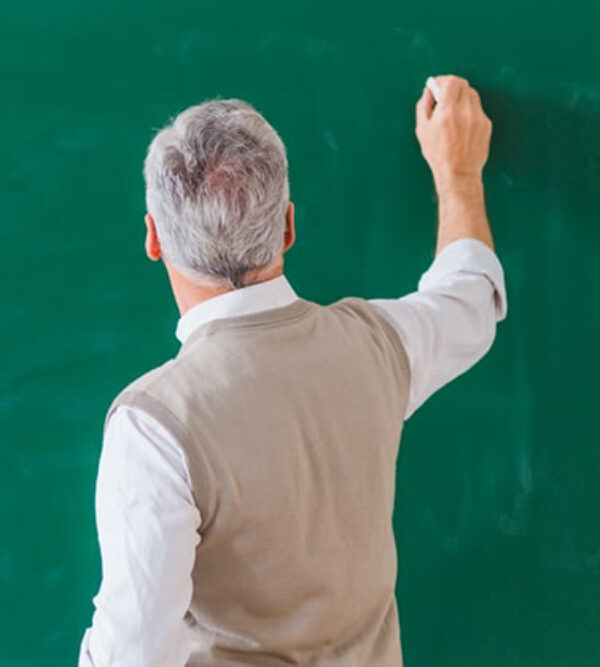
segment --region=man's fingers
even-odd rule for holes
[[[475,114],[482,112],[482,109],[480,97],[477,91],[473,88],[469,87],[467,90],[468,100],[471,106],[472,110]]]
[[[481,103],[481,99],[479,93],[474,88],[469,88],[468,92],[469,96],[469,100],[471,105],[471,109],[475,118],[485,119],[485,123],[491,123],[483,108]]]
[[[421,96],[416,104],[416,117],[417,125],[428,120],[433,112],[434,102],[433,94],[429,88],[425,87]]]
[[[436,81],[440,89],[440,95],[439,106],[442,107],[452,106],[457,104],[461,101],[461,97],[468,87],[468,83],[466,79],[452,75],[447,75],[445,76],[437,76]]]

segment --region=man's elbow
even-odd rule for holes
[[[498,313],[497,305],[494,301],[491,308],[486,312],[485,319],[482,328],[481,357],[485,356],[491,349],[495,341],[497,333]]]
[[[489,303],[489,307],[483,310],[481,353],[481,357],[485,356],[491,349],[496,338],[498,322],[506,318],[506,297],[504,293],[501,294],[497,289],[493,289],[491,295],[491,300]]]
[[[495,317],[491,322],[487,328],[486,334],[483,343],[483,349],[482,356],[485,356],[491,349],[496,338],[497,329]]]
[[[497,318],[493,309],[480,309],[476,318],[477,322],[476,328],[472,330],[470,338],[470,347],[471,365],[480,361],[492,348],[496,338],[497,330]]]

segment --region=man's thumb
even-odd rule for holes
[[[433,113],[434,105],[434,99],[431,90],[427,87],[425,87],[421,96],[417,102],[416,107],[416,116],[417,124],[428,121]]]

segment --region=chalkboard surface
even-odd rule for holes
[[[28,3],[3,3],[0,9],[1,152],[0,233],[2,256],[1,462],[0,469],[0,666],[73,665],[101,575],[93,512],[94,485],[104,415],[111,399],[126,383],[175,354],[177,312],[163,268],[144,257],[142,159],[153,132],[184,107],[212,97],[239,97],[253,103],[278,129],[287,146],[298,239],[286,257],[286,274],[300,295],[324,304],[347,295],[394,297],[412,291],[433,257],[436,210],[430,176],[414,137],[414,104],[428,75],[454,72],[470,79],[494,123],[490,161],[485,171],[488,210],[508,282],[509,312],[491,352],[473,370],[440,391],[407,422],[398,461],[395,524],[399,553],[398,593],[406,667],[597,667],[600,663],[600,419],[598,410],[600,249],[599,199],[600,113],[599,5],[589,2],[461,2],[245,1],[104,2],[32,0]]]

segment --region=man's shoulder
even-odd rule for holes
[[[392,339],[398,338],[397,333],[389,320],[377,306],[366,299],[362,297],[352,296],[346,296],[330,304],[328,308],[345,314],[353,318],[357,318],[374,327],[383,329],[388,333],[393,332]]]
[[[410,371],[408,357],[402,340],[397,330],[383,311],[369,300],[362,297],[352,296],[347,296],[330,304],[328,308],[342,313],[355,321],[359,321],[361,326],[370,332],[371,336],[380,343],[385,340],[390,348],[394,350],[394,355],[400,363],[403,374],[409,377]]]
[[[176,362],[176,358],[172,358],[140,375],[129,382],[120,389],[113,398],[109,405],[105,415],[105,427],[116,408],[120,405],[126,405],[146,409],[149,401],[158,401],[160,398],[157,391],[161,386],[166,378],[171,372]]]
[[[174,357],[149,370],[132,380],[119,391],[115,397],[115,399],[127,392],[133,391],[152,392],[153,388],[157,385],[164,376],[170,373],[176,361]]]

